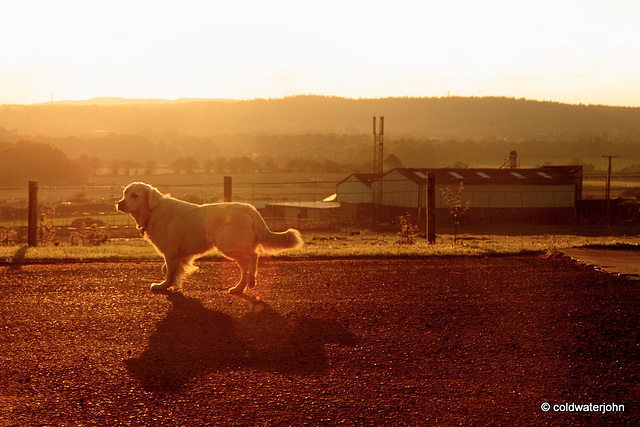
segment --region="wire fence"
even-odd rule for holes
[[[355,207],[339,208],[340,202],[369,203],[372,199],[372,191],[341,192],[336,200],[331,198],[336,192],[337,181],[323,181],[318,179],[306,181],[275,181],[233,182],[232,200],[250,203],[260,210],[270,227],[277,230],[292,227],[307,229],[327,227],[366,227],[372,224],[371,211],[364,212]],[[38,192],[38,204],[41,220],[49,221],[60,236],[66,236],[73,231],[93,224],[107,229],[112,237],[139,237],[134,220],[130,216],[116,211],[115,204],[122,197],[123,185],[102,185],[58,186],[40,184]],[[565,190],[546,190],[526,191],[508,190],[497,192],[474,190],[469,187],[464,190],[462,200],[474,208],[504,209],[562,207],[573,207],[574,196]],[[0,228],[17,230],[17,244],[26,241],[28,222],[28,186],[22,187],[0,187]],[[221,202],[224,196],[224,183],[184,183],[160,183],[157,187],[160,191],[182,200],[198,204]],[[383,205],[390,207],[424,209],[426,204],[426,195],[423,188],[403,190],[398,189],[383,192]],[[583,198],[604,199],[604,189],[589,189],[582,192]],[[625,188],[611,188],[611,198],[621,197]],[[447,208],[438,187],[436,197],[438,207]]]
[[[100,227],[106,228],[112,237],[132,237],[139,236],[135,222],[130,215],[117,212],[115,205],[122,196],[124,185],[99,185],[65,186],[45,185],[39,184],[37,200],[40,222],[44,220],[49,221],[59,235],[66,236],[74,230],[95,224]],[[323,202],[325,198],[335,193],[336,181],[311,181],[267,182],[233,182],[232,201],[251,203],[264,214],[270,226],[279,227],[286,225],[307,228],[327,226],[334,223],[339,215],[328,215],[328,209],[337,207],[337,203]],[[12,229],[17,231],[17,243],[26,242],[28,222],[28,186],[24,187],[0,187],[0,227],[4,229]],[[223,202],[225,186],[221,183],[194,183],[163,184],[156,186],[161,192],[182,200],[197,204]],[[0,244],[2,244],[2,233],[0,228]]]

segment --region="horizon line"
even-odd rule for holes
[[[558,104],[573,106],[607,107],[616,108],[640,108],[640,106],[593,103],[574,103],[551,100],[543,100],[531,98],[502,95],[452,95],[448,94],[443,96],[402,96],[370,97],[354,97],[335,95],[313,94],[292,94],[279,97],[234,98],[182,97],[173,99],[169,98],[131,98],[119,96],[98,96],[85,99],[69,99],[57,101],[53,100],[49,101],[30,103],[0,103],[0,106],[35,106],[58,105],[98,105],[105,106],[157,104],[174,104],[204,102],[240,102],[263,101],[275,101],[301,97],[331,98],[356,101],[363,100],[416,99],[447,99],[452,98],[465,99],[481,99],[488,98]]]

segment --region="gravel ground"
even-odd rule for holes
[[[201,269],[185,281],[182,292],[151,294],[149,285],[160,278],[160,262],[90,263],[0,266],[0,346],[3,368],[0,372],[0,424],[4,426],[157,425],[460,425],[639,425],[640,385],[640,292],[637,282],[615,277],[559,256],[525,255],[504,257],[440,257],[417,259],[335,260],[290,261],[262,258],[256,292],[262,301],[252,303],[225,293],[239,277],[235,265],[227,261],[200,261]],[[624,404],[624,411],[557,412],[581,404]],[[550,411],[540,409],[545,401],[550,404]]]

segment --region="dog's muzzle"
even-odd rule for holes
[[[121,212],[126,213],[125,209],[124,211],[126,205],[124,200],[120,200],[122,201],[117,202],[116,207],[117,210]]]

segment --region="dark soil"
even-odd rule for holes
[[[200,270],[186,280],[181,293],[152,294],[148,285],[160,279],[160,263],[89,263],[9,266],[0,268],[0,425],[94,425],[434,425],[638,425],[640,421],[640,285],[563,259],[529,255],[491,258],[462,257],[413,259],[283,261],[274,259],[261,259],[259,282],[253,294],[262,297],[257,305],[225,293],[239,277],[235,265],[227,261],[201,261]],[[566,404],[624,404],[624,412],[556,412],[553,407]],[[545,401],[552,406],[547,413],[540,408]]]

